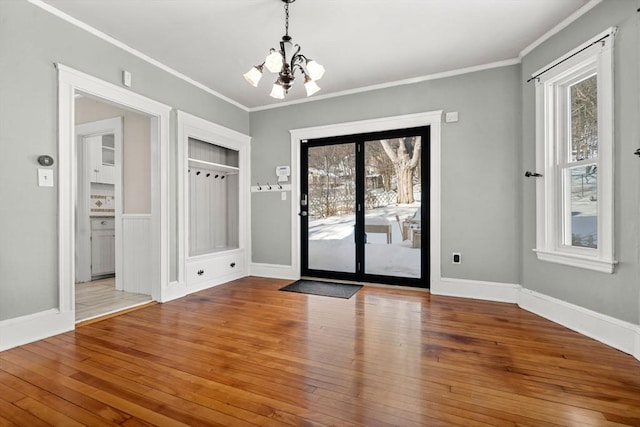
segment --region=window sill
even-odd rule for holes
[[[612,274],[617,261],[611,260],[600,259],[568,253],[552,252],[533,249],[539,260],[561,264],[600,272],[605,273]]]

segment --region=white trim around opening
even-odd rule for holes
[[[75,113],[74,97],[78,92],[150,117],[151,125],[151,247],[151,268],[152,298],[157,301],[164,301],[163,290],[168,287],[169,271],[169,237],[168,216],[169,193],[168,182],[169,160],[169,137],[170,107],[120,87],[60,64],[56,64],[59,78],[59,133],[58,137],[59,187],[59,314],[75,313],[74,283],[75,273],[75,209],[76,155],[76,141],[74,137]],[[70,330],[74,328],[73,322],[66,329]],[[75,319],[73,314],[67,319]],[[52,331],[51,335],[60,331]]]
[[[291,243],[292,255],[291,268],[289,272],[281,271],[279,277],[285,277],[293,279],[299,279],[301,270],[299,204],[295,201],[300,200],[300,141],[309,139],[374,132],[415,127],[430,126],[430,241],[429,245],[430,257],[429,275],[430,287],[436,286],[440,279],[441,270],[440,261],[440,180],[441,132],[442,110],[429,112],[344,123],[291,130],[291,176],[292,188],[291,233],[292,239]]]

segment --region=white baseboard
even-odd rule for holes
[[[190,294],[214,287],[247,276],[244,271],[240,272],[220,277],[219,277],[212,281],[201,282],[191,286],[187,286],[177,281],[170,282],[168,287],[162,290],[162,295],[161,302],[164,303],[180,298],[184,297]]]
[[[52,309],[41,312],[11,319],[0,322],[0,351],[2,351],[62,333],[70,331],[75,328],[75,314],[73,311],[62,313],[57,309]]]
[[[220,277],[213,280],[203,282],[188,286],[186,294],[190,294],[204,290],[230,282],[247,276],[247,274],[243,271]]]
[[[250,263],[250,276],[256,276],[272,278],[296,280],[300,279],[300,275],[298,271],[294,271],[291,265],[264,264],[262,263]]]
[[[185,286],[177,281],[171,281],[167,287],[162,289],[161,292],[160,302],[163,303],[183,297],[187,294],[186,286]]]
[[[566,327],[631,355],[640,360],[640,326],[611,317],[531,290],[523,289],[520,293],[519,307]]]
[[[640,325],[635,325],[537,292],[522,288],[520,285],[449,278],[443,278],[433,281],[430,290],[432,294],[512,303],[516,303],[523,309],[538,315],[593,339],[631,355],[640,361]]]
[[[518,294],[522,286],[515,284],[479,281],[450,278],[440,278],[440,281],[432,281],[430,292],[435,295],[469,298],[493,301],[501,302],[518,303]]]
[[[537,292],[521,288],[520,285],[447,278],[443,278],[433,283],[430,292],[435,295],[450,296],[513,303],[517,303],[521,308],[631,355],[640,361],[640,325],[635,325]],[[45,311],[0,322],[0,352],[5,350],[75,329],[74,312],[61,313],[56,308]],[[293,272],[290,266],[253,263],[250,267],[251,275],[295,280],[300,278],[297,272]],[[189,289],[177,282],[171,282],[167,288],[162,291],[162,303],[202,289]],[[221,283],[203,284],[202,290]],[[230,280],[226,278],[222,283]]]

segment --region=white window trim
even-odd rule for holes
[[[536,79],[536,169],[542,172],[542,177],[537,179],[536,190],[536,254],[539,260],[551,262],[607,273],[612,273],[617,262],[614,258],[614,229],[613,225],[614,213],[613,188],[614,166],[613,155],[614,151],[613,104],[613,45],[616,29],[611,27],[542,69],[547,71],[542,74],[535,72]],[[557,166],[560,140],[557,130],[556,92],[559,85],[576,76],[590,71],[597,72],[598,86],[598,180],[597,188],[598,206],[598,249],[584,248],[564,245],[561,233],[561,177],[558,173]],[[603,42],[594,43],[604,37]]]

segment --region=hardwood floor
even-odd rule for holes
[[[71,332],[0,353],[0,426],[80,425],[167,426],[179,425],[352,426],[640,426],[640,363],[632,357],[508,304],[434,296],[424,292],[366,286],[348,300],[277,291],[289,281],[255,278],[246,278],[167,303],[155,305],[79,328]]]
[[[115,278],[112,277],[83,283],[79,283],[75,285],[75,297],[76,319],[77,322],[86,320],[134,307],[151,301],[151,296],[142,294],[121,291],[115,290]]]

